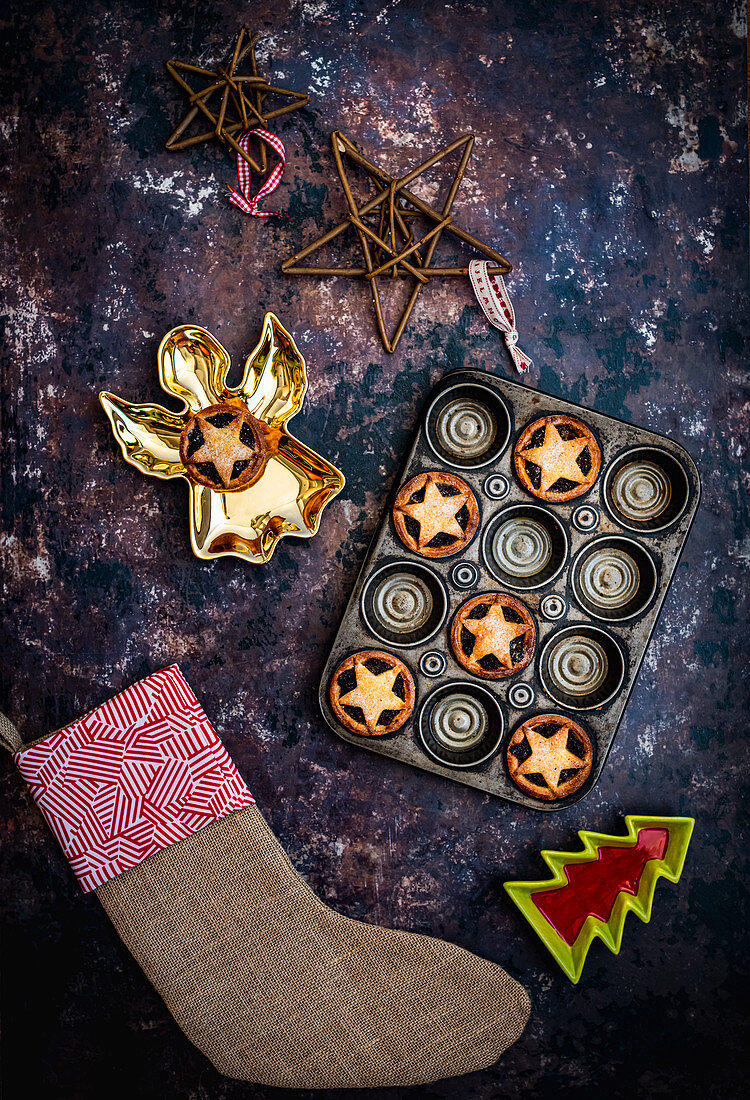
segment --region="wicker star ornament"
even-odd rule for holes
[[[468,622],[464,623],[464,628],[475,637],[471,655],[475,662],[490,654],[494,654],[503,668],[512,669],[515,663],[511,655],[510,645],[515,639],[526,636],[531,629],[525,624],[506,621],[502,604],[496,604],[489,607],[484,618],[472,623]]]
[[[307,385],[305,363],[292,338],[272,312],[266,314],[260,342],[247,358],[241,384],[236,390],[225,386],[231,357],[209,331],[196,326],[181,326],[166,334],[158,351],[160,386],[183,404],[177,414],[155,404],[133,404],[107,391],[98,395],[126,461],[146,474],[164,479],[182,477],[189,483],[191,544],[195,554],[205,560],[229,554],[255,564],[267,562],[283,536],[311,537],[317,531],[324,506],[344,485],[344,476],[325,459],[308,448],[287,431],[287,423],[302,407]]]
[[[266,153],[264,143],[259,141],[259,163],[238,143],[241,135],[258,127],[267,128],[270,121],[297,109],[310,102],[307,94],[273,85],[258,73],[255,49],[259,36],[244,25],[238,36],[232,56],[226,65],[211,69],[184,62],[172,60],[166,63],[167,71],[188,97],[188,111],[166,142],[166,149],[174,151],[215,139],[229,146],[257,172],[266,171]],[[285,97],[292,101],[271,111],[266,108],[265,101],[269,95]],[[247,59],[251,72],[242,75],[238,70]],[[204,124],[198,133],[189,134],[195,122]]]
[[[468,275],[468,267],[433,264],[434,253],[443,233],[447,232],[476,249],[495,263],[487,273],[505,275],[513,269],[511,263],[497,251],[454,223],[451,211],[472,152],[474,135],[465,134],[442,148],[402,177],[392,176],[362,154],[345,135],[336,130],[332,135],[333,156],[349,210],[348,217],[282,263],[281,271],[291,275],[344,276],[364,279],[369,286],[373,301],[378,331],[386,352],[394,352],[420,295],[431,278]],[[460,160],[442,207],[437,209],[416,195],[410,188],[411,183],[451,154],[460,150]],[[344,267],[308,267],[301,262],[349,229],[355,229],[361,247],[363,265]],[[381,281],[394,278],[407,278],[414,284],[392,335],[388,334],[381,301]],[[367,175],[376,193],[362,204],[355,199],[344,158]],[[421,220],[427,227],[420,237],[415,237],[415,222]]]

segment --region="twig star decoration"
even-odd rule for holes
[[[267,164],[265,145],[259,142],[259,162],[255,161],[240,143],[240,135],[257,128],[267,129],[269,121],[302,107],[310,101],[307,94],[271,85],[268,80],[258,74],[255,49],[259,36],[244,25],[238,36],[231,59],[227,65],[213,70],[174,60],[166,63],[167,71],[189,97],[189,110],[165,143],[168,150],[179,150],[216,138],[230,147],[257,172],[265,172]],[[271,111],[265,110],[264,101],[271,94],[291,98],[292,102]],[[210,128],[188,137],[183,136],[195,120],[210,123]],[[240,75],[236,70],[249,57],[250,74]],[[203,83],[203,87],[193,88],[183,74]]]
[[[144,473],[164,479],[183,476],[190,490],[190,528],[193,551],[204,560],[230,554],[256,564],[268,562],[280,539],[287,535],[310,537],[317,531],[323,506],[345,485],[342,473],[287,432],[286,424],[302,407],[307,385],[305,363],[292,338],[272,312],[266,314],[260,342],[247,358],[241,384],[236,390],[225,387],[230,355],[206,329],[183,325],[166,334],[158,351],[160,386],[183,404],[182,412],[175,414],[156,404],[133,404],[108,392],[98,395],[126,460]]]
[[[353,143],[340,132],[332,133],[333,156],[349,209],[348,217],[280,265],[285,274],[365,278],[370,286],[379,334],[386,352],[395,350],[423,288],[432,277],[467,276],[468,267],[432,265],[433,256],[443,232],[448,232],[478,250],[495,263],[488,273],[504,275],[513,270],[510,262],[498,252],[452,222],[451,210],[472,153],[474,135],[465,134],[437,152],[406,175],[396,179],[360,153]],[[462,149],[460,161],[442,209],[438,210],[414,194],[408,185],[457,149]],[[365,267],[301,267],[302,261],[351,227],[357,231]],[[392,337],[388,336],[380,297],[379,280],[385,278],[407,277],[413,279],[414,285]],[[366,172],[377,193],[361,205],[356,203],[343,157]],[[420,218],[430,226],[420,238],[415,240],[413,221]]]

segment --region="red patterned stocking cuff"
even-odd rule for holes
[[[15,762],[67,857],[84,891],[93,890],[152,854],[183,839],[216,820],[255,802],[177,665],[171,666],[142,680],[67,727],[14,755]]]

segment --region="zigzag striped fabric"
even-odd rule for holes
[[[14,759],[85,892],[91,891],[153,854],[227,815],[255,802],[177,665],[150,675],[44,741],[15,753]]]

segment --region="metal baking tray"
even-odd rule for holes
[[[319,698],[324,717],[337,735],[356,745],[537,810],[554,811],[582,799],[592,788],[603,769],[699,503],[700,481],[695,464],[682,446],[659,434],[480,371],[462,370],[449,373],[432,391],[419,422],[412,445],[347,606],[321,679]],[[573,416],[591,429],[601,449],[601,471],[587,493],[561,504],[546,503],[524,489],[514,470],[514,443],[529,423],[555,413]],[[453,616],[470,597],[498,591],[520,600],[531,613],[538,633],[533,661],[521,671],[503,680],[488,680],[469,673],[454,657],[449,640]],[[480,520],[476,534],[463,552],[430,559],[407,549],[395,530],[392,511],[398,490],[415,475],[430,471],[457,475],[471,487],[479,506]],[[522,792],[509,777],[505,750],[516,728],[530,717],[548,713],[574,719],[588,733],[595,754],[588,779],[576,792],[554,802]],[[400,729],[382,737],[353,733],[339,722],[329,700],[329,685],[342,660],[364,649],[385,652],[402,659],[415,678],[416,698],[412,715]],[[484,758],[446,750],[440,699],[468,696],[470,713],[478,703],[492,732]],[[406,577],[410,593],[432,600],[431,613],[417,630],[393,629],[391,589],[397,592]],[[523,576],[505,571],[514,533],[525,548],[524,569],[534,560],[536,535],[541,534],[549,560],[537,574]],[[599,584],[613,553],[616,563],[637,562],[636,578],[616,576],[617,607]],[[493,441],[482,451],[482,431]],[[511,554],[511,568],[517,571],[518,559]]]

